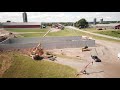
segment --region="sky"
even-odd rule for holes
[[[99,22],[102,17],[104,21],[120,21],[120,12],[26,12],[28,17],[28,22],[75,22],[81,19],[82,18],[84,18],[89,22],[93,21],[94,18],[97,18],[97,22],[98,20]],[[12,22],[23,22],[22,13],[24,12],[0,12],[0,22],[7,22],[5,21],[10,20]]]

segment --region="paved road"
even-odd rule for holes
[[[110,36],[99,34],[94,33],[87,31],[85,31],[81,29],[75,28],[77,27],[70,26],[66,26],[66,28],[68,28],[81,31],[82,32],[88,33],[94,35],[103,37],[112,39],[119,40],[120,40],[120,38],[118,38]]]

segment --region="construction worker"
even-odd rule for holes
[[[120,60],[120,53],[118,53],[118,60]]]

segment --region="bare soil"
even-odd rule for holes
[[[57,61],[54,62],[70,66],[74,68],[78,71],[78,73],[83,69],[84,69],[85,66],[92,61],[94,62],[93,65],[91,64],[88,66],[87,71],[88,75],[80,75],[80,77],[85,78],[120,78],[120,62],[117,57],[117,54],[120,53],[120,43],[115,43],[107,41],[100,40],[96,40],[96,47],[88,47],[92,50],[90,51],[88,51],[82,52],[81,48],[69,48],[61,49],[47,50],[51,52],[52,52],[52,53],[57,55]],[[95,62],[91,57],[91,55],[96,55],[103,61],[101,62]],[[29,55],[29,51],[32,49],[25,49],[20,51],[24,54],[25,54]],[[53,29],[52,27],[52,33],[53,31],[57,31],[60,29]],[[7,62],[6,60],[4,63]],[[2,73],[5,71],[3,70],[2,70],[3,72]],[[9,68],[9,65],[8,66]]]
[[[66,65],[68,65],[74,68],[79,72],[89,63],[93,61],[94,62],[93,65],[91,64],[88,66],[86,72],[87,70],[88,75],[83,74],[81,75],[80,76],[80,77],[85,78],[119,78],[120,76],[120,62],[117,57],[117,55],[120,51],[120,43],[114,43],[106,41],[98,40],[96,40],[96,47],[88,47],[92,50],[91,51],[87,51],[83,52],[82,53],[81,48],[73,48],[59,49],[60,50],[55,49],[50,51],[53,52],[53,53],[59,55],[57,56],[62,55],[62,57],[57,57],[57,61],[55,62],[60,63]],[[95,62],[91,57],[91,55],[96,55],[103,61],[101,62]]]
[[[50,52],[57,56],[57,61],[54,61],[54,62],[62,64],[67,65],[77,70],[78,72],[78,73],[82,70],[83,70],[85,66],[89,63],[93,61],[93,65],[91,64],[88,66],[86,70],[88,74],[87,75],[83,74],[78,76],[79,78],[79,76],[83,78],[119,78],[120,76],[120,62],[117,57],[117,55],[120,51],[120,43],[114,43],[106,41],[100,40],[96,40],[96,46],[94,47],[89,47],[90,51],[84,51],[83,53],[81,48],[71,48],[57,49],[49,50],[45,50],[45,52],[49,51]],[[100,58],[102,62],[95,62],[91,57],[91,55],[96,55]],[[31,49],[30,47],[29,49],[25,49],[19,50],[22,54],[29,55],[29,53]]]
[[[53,28],[49,28],[52,30],[49,32],[56,32],[61,30],[62,29]]]

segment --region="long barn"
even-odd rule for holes
[[[112,23],[110,24],[97,24],[92,26],[96,28],[100,28],[113,29],[120,29],[120,23]]]
[[[39,22],[4,22],[6,23],[2,23],[2,27],[5,28],[41,28],[41,23]]]

